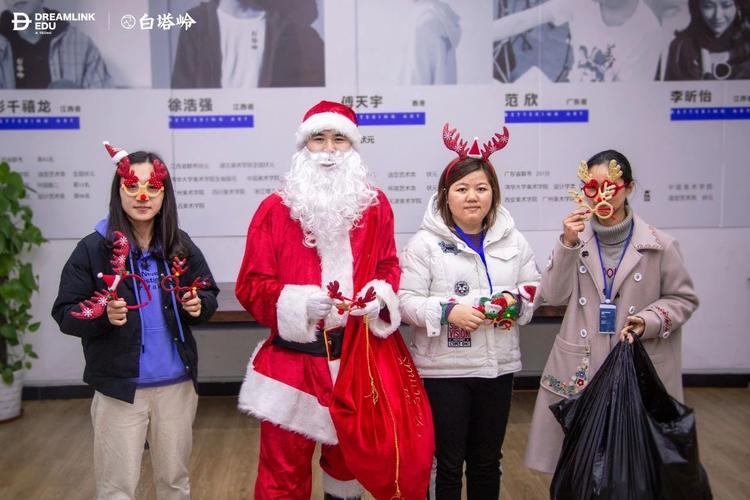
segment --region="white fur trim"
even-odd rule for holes
[[[326,130],[333,130],[346,136],[352,143],[353,149],[358,149],[361,139],[361,135],[356,124],[341,114],[332,112],[326,112],[324,113],[318,113],[310,117],[300,125],[296,133],[297,148],[301,149],[313,134]]]
[[[321,405],[315,396],[306,393],[281,382],[256,372],[253,367],[253,360],[265,341],[262,341],[256,348],[249,361],[245,377],[240,390],[238,401],[238,409],[244,413],[252,415],[261,420],[266,420],[288,430],[298,433],[318,442],[333,445],[338,442],[330,414],[329,408]]]
[[[364,494],[364,489],[360,483],[356,479],[352,480],[344,481],[336,479],[331,476],[322,470],[323,488],[324,492],[343,499],[360,497]]]
[[[338,236],[335,241],[327,245],[317,245],[316,249],[321,262],[321,286],[324,290],[330,282],[339,281],[341,293],[348,298],[353,296],[353,258],[349,234],[348,232]],[[335,328],[346,324],[348,313],[341,315],[335,309],[325,318],[325,328]]]
[[[399,307],[399,301],[390,284],[383,280],[378,279],[367,283],[360,291],[360,296],[365,294],[367,289],[372,286],[383,306],[388,309],[390,316],[390,323],[379,318],[369,323],[370,330],[378,337],[385,338],[391,335],[398,328],[401,323],[401,317]]]
[[[312,285],[285,285],[282,290],[276,305],[277,311],[277,324],[279,335],[285,340],[297,342],[312,342],[316,340],[316,324],[309,321],[307,315],[307,300],[309,296],[318,291],[320,291],[320,287]]]
[[[340,359],[337,359],[332,361],[328,361],[329,370],[332,378],[332,383],[335,385],[336,380],[339,372],[340,364]]]
[[[116,165],[124,158],[129,155],[128,154],[125,150],[119,150],[113,155],[111,157],[112,162]],[[107,141],[103,141],[104,146],[111,146],[109,142]]]

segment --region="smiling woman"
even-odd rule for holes
[[[501,449],[510,407],[513,373],[521,369],[518,324],[525,324],[531,319],[539,274],[529,244],[516,228],[510,214],[500,203],[500,189],[496,172],[488,157],[506,145],[509,136],[506,128],[481,149],[476,138],[471,147],[446,125],[443,133],[445,145],[459,155],[441,173],[437,192],[431,199],[420,230],[408,243],[401,255],[402,277],[399,295],[403,320],[413,326],[412,354],[425,386],[432,410],[436,437],[437,471],[433,498],[460,498],[464,463],[469,497],[497,498],[499,493]]]
[[[58,294],[52,313],[62,332],[81,338],[86,363],[83,380],[95,388],[91,411],[94,430],[94,453],[97,496],[102,498],[123,495],[133,499],[138,481],[144,438],[148,435],[157,491],[174,491],[181,498],[188,498],[190,489],[187,468],[192,442],[192,426],[197,404],[197,347],[189,326],[208,320],[216,309],[218,292],[205,259],[186,233],[179,230],[174,190],[167,168],[156,154],[141,151],[131,154],[104,143],[117,168],[112,180],[109,215],[96,226],[95,231],[81,240],[63,269]],[[187,291],[176,286],[168,287],[162,276],[172,277],[175,282],[194,283]],[[156,428],[167,428],[168,432],[155,432]]]

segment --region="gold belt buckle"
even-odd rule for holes
[[[331,356],[328,332],[328,331],[332,329],[328,328],[330,329],[325,329],[323,330],[323,334],[326,352],[328,362],[332,361]]]

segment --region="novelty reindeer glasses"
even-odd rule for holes
[[[572,188],[567,191],[575,203],[584,208],[591,210],[591,206],[587,202],[585,198],[590,199],[594,205],[593,210],[599,219],[607,219],[613,215],[614,211],[613,207],[609,202],[619,190],[625,187],[625,182],[618,182],[622,177],[622,171],[620,166],[615,159],[611,159],[608,166],[607,180],[604,180],[600,186],[596,179],[591,177],[587,163],[581,160],[578,170],[578,176],[583,183],[582,187],[577,189]]]

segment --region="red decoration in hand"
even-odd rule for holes
[[[330,298],[339,302],[335,305],[340,315],[346,311],[355,308],[364,308],[367,303],[376,299],[376,293],[373,287],[368,288],[364,296],[354,299],[346,298],[340,291],[340,285],[338,281],[334,281],[327,284],[328,295]]]
[[[183,303],[191,299],[193,294],[199,289],[204,289],[209,287],[211,282],[206,278],[196,277],[190,286],[180,286],[180,277],[188,268],[186,264],[186,259],[181,259],[177,256],[173,256],[171,268],[172,273],[161,278],[160,285],[165,292],[175,292],[178,300]],[[193,292],[188,294],[182,294],[180,293],[189,291]],[[168,285],[171,281],[171,286]]]
[[[100,272],[97,276],[105,282],[107,288],[94,292],[91,298],[78,303],[81,311],[71,311],[71,316],[79,319],[90,320],[101,316],[104,312],[109,301],[119,299],[117,288],[122,281],[129,278],[134,278],[140,282],[147,294],[147,301],[134,305],[127,305],[127,309],[132,310],[141,308],[148,304],[151,299],[150,289],[144,279],[140,275],[128,273],[125,264],[130,251],[129,241],[121,231],[113,231],[114,238],[112,256],[110,261],[115,275],[105,275]]]

